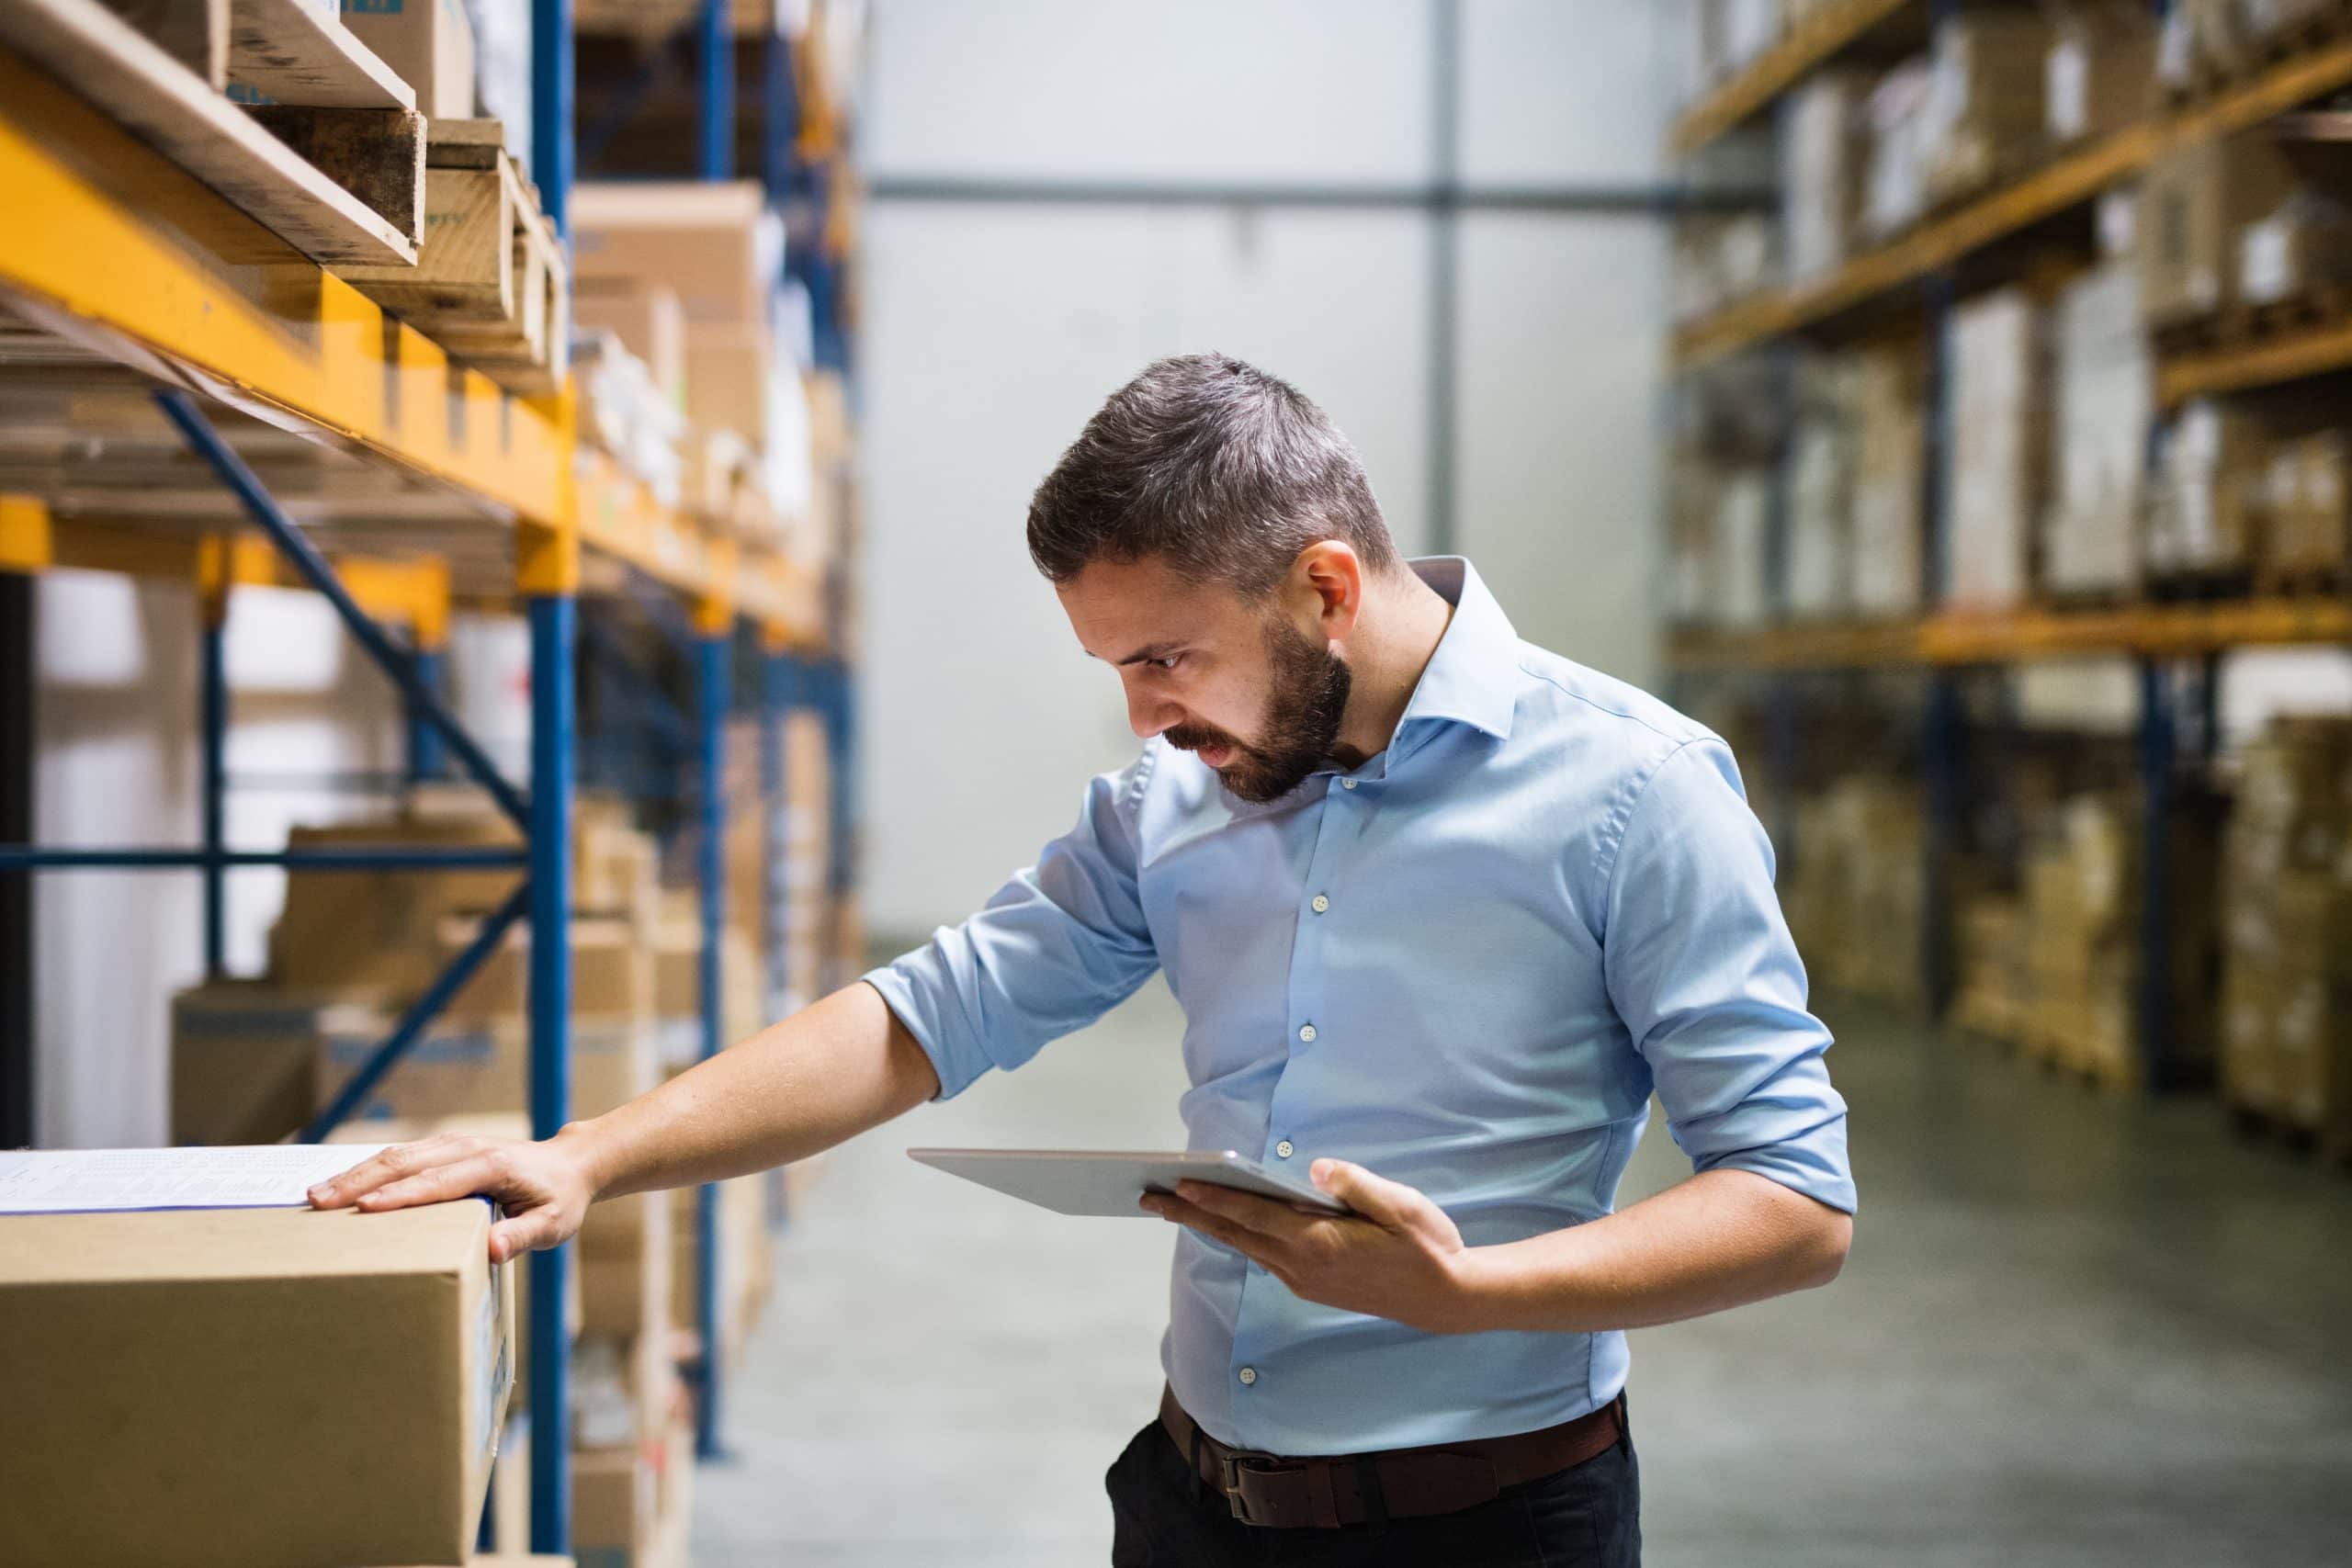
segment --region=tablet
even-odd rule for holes
[[[1326,1213],[1349,1213],[1345,1205],[1303,1180],[1273,1173],[1233,1150],[1175,1153],[933,1148],[910,1148],[913,1159],[1057,1212],[1070,1215],[1154,1217],[1137,1205],[1145,1190],[1172,1193],[1179,1179],[1194,1179],[1288,1201]]]

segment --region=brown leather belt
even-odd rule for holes
[[[1455,1512],[1494,1499],[1501,1489],[1586,1462],[1618,1442],[1624,1433],[1623,1393],[1610,1404],[1567,1423],[1540,1430],[1499,1438],[1350,1455],[1293,1458],[1228,1447],[1200,1429],[1175,1399],[1171,1388],[1163,1388],[1159,1421],[1204,1483],[1226,1498],[1235,1517],[1251,1525],[1335,1529],[1380,1517],[1415,1517]]]

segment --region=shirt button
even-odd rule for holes
[[[1311,1023],[1304,1025],[1299,1029],[1297,1037],[1303,1043],[1313,1043],[1317,1037],[1317,1031]]]
[[[1318,894],[1312,900],[1311,907],[1315,913],[1320,914],[1328,911],[1329,901],[1327,896]]]
[[[1353,778],[1344,778],[1341,782],[1343,789],[1351,791],[1357,788],[1359,781]]]
[[[1239,1370],[1238,1375],[1239,1382],[1245,1385],[1253,1385],[1257,1380],[1257,1373],[1254,1368],[1246,1366]]]
[[[1278,1156],[1284,1159],[1290,1158],[1295,1153],[1295,1146],[1291,1141],[1285,1139],[1279,1142],[1276,1146],[1275,1151]]]

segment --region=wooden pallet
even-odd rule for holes
[[[2200,604],[2226,602],[2251,598],[2255,584],[2254,571],[2250,566],[2148,569],[2144,597],[2151,602],[2168,604]]]
[[[536,195],[505,148],[503,126],[495,119],[431,120],[426,146],[424,242],[414,267],[348,267],[336,269],[346,282],[510,390],[536,397],[554,392],[568,370],[568,282],[563,254]]]
[[[297,0],[119,0],[119,9],[158,26],[153,38],[98,0],[7,0],[0,6],[0,47],[16,51],[92,103],[303,254],[324,265],[413,265],[422,229],[424,139],[411,91],[339,25],[313,16]],[[220,89],[238,70],[250,71],[294,95],[256,114],[231,101]]]

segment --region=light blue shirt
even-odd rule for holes
[[[1831,1036],[1807,1009],[1806,979],[1774,894],[1772,853],[1720,738],[1642,692],[1521,641],[1466,560],[1442,557],[1412,567],[1457,608],[1386,750],[1350,773],[1327,769],[1269,806],[1239,802],[1196,757],[1153,739],[1130,767],[1092,781],[1078,824],[963,924],[867,976],[929,1055],[946,1098],[1098,1018],[1162,967],[1186,1018],[1182,1114],[1192,1149],[1234,1149],[1304,1179],[1314,1156],[1342,1157],[1427,1193],[1475,1247],[1513,1242],[1608,1214],[1656,1090],[1674,1138],[1698,1169],[1743,1168],[1850,1213],[1845,1107],[1823,1065]],[[1204,1429],[1226,1443],[1290,1455],[1361,1451],[1532,1431],[1611,1402],[1628,1374],[1624,1335],[1501,1331],[1446,1337],[1305,1301],[1237,1252],[1187,1229],[1177,1234],[1164,1367],[1177,1397]]]

